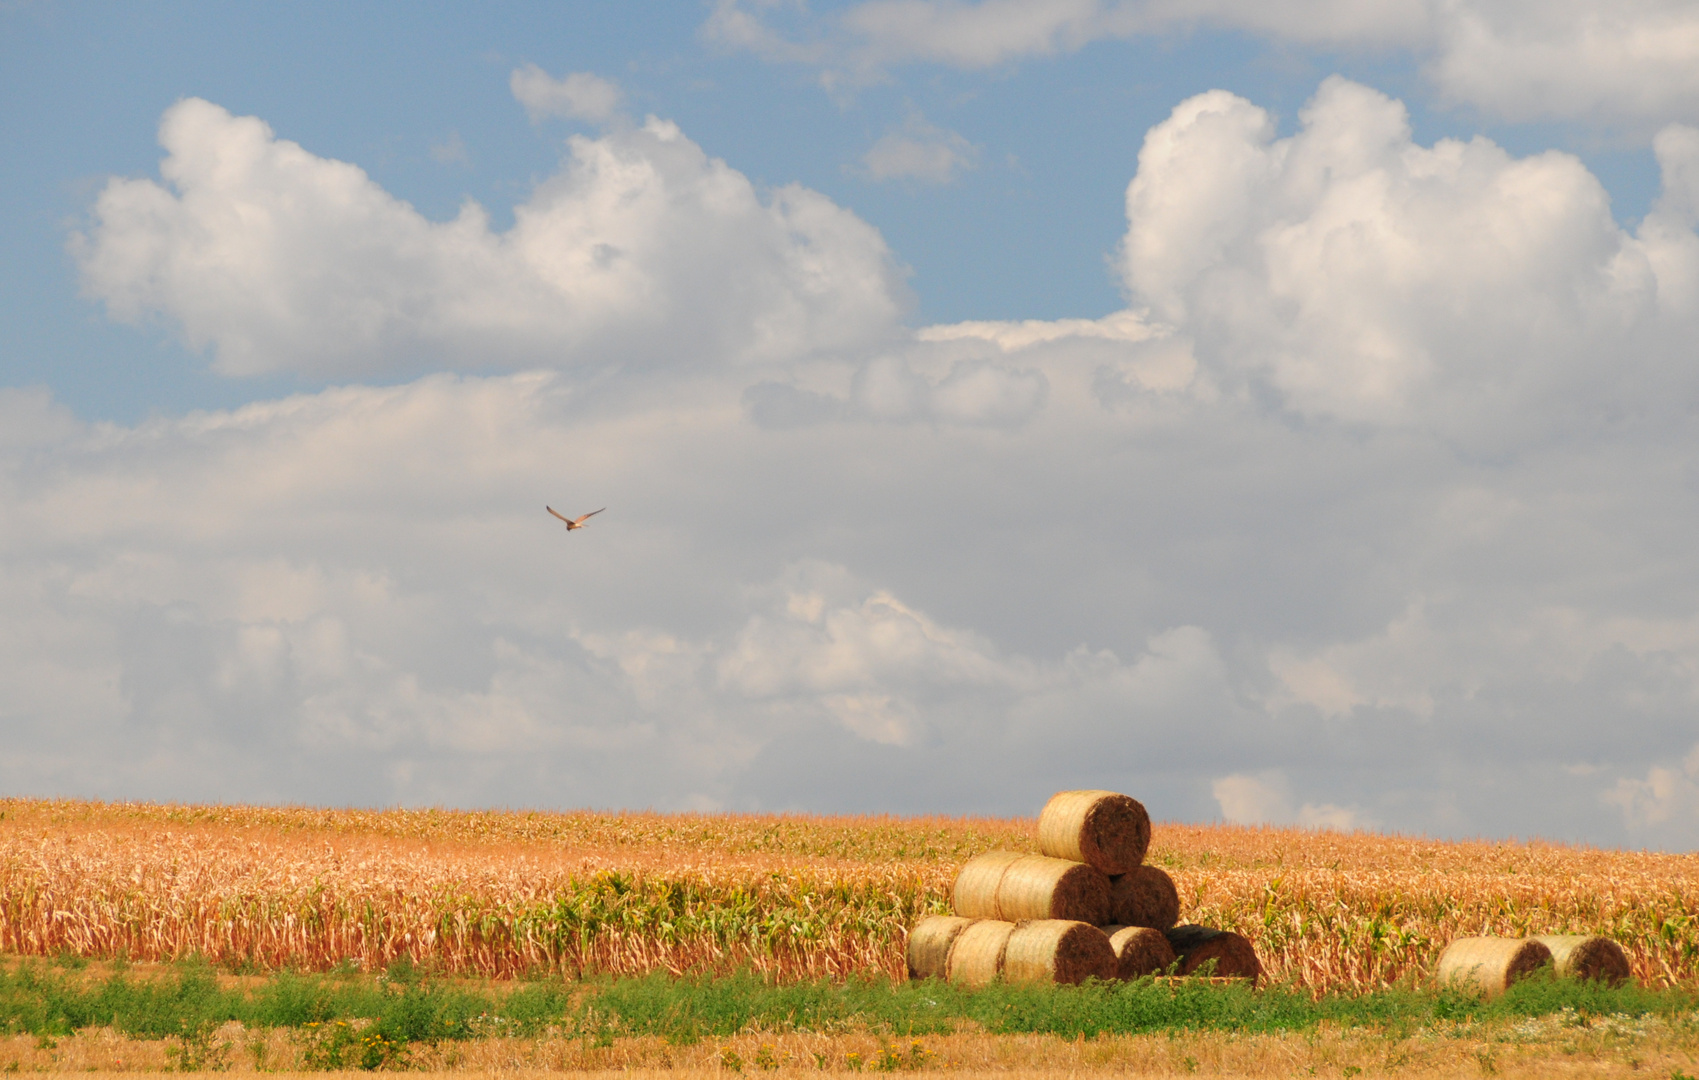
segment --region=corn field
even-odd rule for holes
[[[862,817],[328,810],[0,800],[0,953],[164,960],[197,956],[236,970],[383,968],[403,957],[428,970],[496,977],[542,972],[714,971],[748,967],[782,979],[861,974],[903,975],[906,931],[921,915],[948,910],[949,886],[960,863],[986,849],[1033,849],[1033,820]],[[1270,976],[1317,991],[1366,989],[1426,976],[1447,940],[1469,934],[1606,933],[1628,949],[1637,978],[1650,985],[1699,985],[1699,856],[1610,851],[1537,843],[1445,843],[1415,838],[1281,829],[1166,824],[1155,827],[1149,860],[1172,874],[1182,896],[1182,919],[1244,932],[1256,945]]]

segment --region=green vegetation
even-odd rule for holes
[[[896,1037],[942,1034],[965,1028],[999,1034],[1046,1033],[1067,1037],[1162,1031],[1235,1030],[1253,1032],[1304,1031],[1321,1025],[1372,1026],[1405,1031],[1454,1021],[1508,1021],[1559,1013],[1579,1024],[1604,1016],[1690,1016],[1699,1005],[1691,991],[1609,987],[1550,978],[1530,978],[1495,1000],[1408,988],[1319,998],[1281,986],[1259,991],[1206,984],[1115,983],[1074,987],[997,986],[975,992],[936,982],[894,983],[879,980],[771,982],[753,974],[675,978],[659,975],[576,982],[541,980],[502,986],[428,978],[402,965],[375,979],[350,972],[309,975],[285,973],[235,986],[205,965],[181,963],[147,979],[122,968],[98,980],[72,966],[24,962],[0,974],[0,1030],[51,1038],[89,1027],[110,1027],[138,1038],[178,1037],[190,1048],[214,1026],[234,1020],[251,1029],[295,1028],[330,1062],[384,1064],[411,1043],[550,1034],[607,1043],[618,1037],[655,1036],[680,1045],[747,1032],[869,1032]]]

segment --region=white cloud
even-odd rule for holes
[[[875,181],[906,179],[941,185],[951,183],[961,172],[975,168],[979,150],[960,134],[933,126],[922,117],[914,115],[901,127],[882,136],[863,157],[863,166],[867,175]]]
[[[462,368],[676,366],[789,359],[812,350],[855,348],[887,338],[904,305],[901,279],[878,232],[815,192],[792,185],[763,198],[742,174],[707,156],[672,124],[657,120],[595,139],[573,137],[564,171],[539,186],[504,234],[491,231],[483,208],[469,201],[452,222],[430,222],[351,164],[316,157],[252,117],[238,118],[205,101],[189,98],[168,110],[160,128],[163,182],[115,179],[101,192],[88,231],[73,238],[85,290],[121,321],[165,317],[192,347],[213,349],[215,369],[236,376],[284,370],[338,378],[446,366]]]
[[[1607,4],[1576,0],[1525,0],[1512,5],[1479,3],[1437,7],[1435,32],[1437,40],[1427,72],[1442,95],[1512,120],[1563,118],[1657,126],[1670,120],[1699,121],[1699,9],[1680,0],[1636,0]]]
[[[1680,761],[1649,767],[1643,779],[1627,777],[1620,779],[1614,789],[1603,794],[1602,802],[1620,808],[1629,827],[1643,839],[1650,838],[1672,840],[1676,845],[1687,846],[1695,829],[1699,827],[1699,744]]]
[[[41,392],[0,391],[0,779],[9,791],[156,797],[1031,813],[1057,787],[1131,790],[1162,816],[1692,846],[1699,824],[1686,807],[1699,681],[1699,443],[1691,329],[1699,307],[1699,134],[1673,126],[1657,138],[1666,191],[1633,234],[1608,222],[1585,170],[1560,154],[1517,158],[1486,142],[1416,146],[1394,101],[1333,80],[1283,140],[1251,104],[1220,92],[1188,101],[1151,134],[1134,183],[1124,265],[1141,307],[1093,320],[978,322],[898,332],[885,249],[873,231],[821,200],[816,240],[792,237],[793,203],[760,201],[742,178],[661,125],[581,142],[556,188],[578,191],[588,229],[620,191],[684,210],[644,212],[670,245],[725,255],[709,275],[673,269],[625,315],[597,313],[603,365],[558,362],[591,339],[579,323],[538,319],[534,346],[549,368],[493,377],[433,375],[391,387],[354,386],[131,426],[83,426]],[[89,280],[138,288],[136,312],[174,312],[185,251],[226,252],[238,268],[295,243],[289,266],[337,266],[345,236],[414,237],[426,263],[439,235],[350,166],[322,161],[202,104],[179,135],[243,149],[224,173],[177,142],[161,185],[120,182],[106,197],[159,212],[88,240]],[[777,302],[750,300],[730,284],[808,282],[809,257],[836,284],[772,352],[705,334],[675,306],[720,303],[742,326]],[[272,326],[268,356],[347,332],[338,296],[255,287],[287,320],[206,308],[205,327]],[[208,192],[247,192],[226,206],[284,213],[267,189],[336,192],[378,226],[280,230],[271,247]],[[385,255],[349,291],[414,295],[418,262]],[[541,509],[545,502],[609,510],[569,536]],[[691,244],[704,219],[760,236]],[[435,341],[445,362],[480,363],[410,328],[379,341]],[[531,224],[473,242],[507,253]]]
[[[1280,140],[1266,111],[1221,90],[1186,100],[1147,136],[1126,200],[1130,225],[1123,249],[1122,273],[1134,300],[1195,342],[1197,357],[1225,387],[1272,394],[1298,414],[1357,422],[1432,425],[1465,440],[1502,441],[1505,418],[1571,431],[1625,408],[1657,407],[1643,395],[1654,382],[1682,401],[1695,387],[1692,370],[1678,362],[1694,334],[1692,230],[1661,209],[1631,235],[1613,223],[1603,186],[1576,159],[1556,152],[1518,159],[1483,138],[1416,145],[1401,103],[1335,76],[1300,113],[1301,131]],[[1671,128],[1658,142],[1668,175],[1683,176],[1693,149],[1685,128]],[[1618,362],[1603,368],[1594,358],[1613,353]]]
[[[779,428],[806,425],[828,420],[867,421],[894,424],[924,424],[1015,429],[1030,421],[1046,405],[1050,383],[1041,370],[1011,366],[997,358],[974,356],[957,359],[930,377],[924,368],[938,365],[940,350],[910,349],[904,354],[878,354],[856,366],[845,393],[809,390],[788,382],[769,381],[757,384],[746,390],[743,401],[753,420],[765,426]]]
[[[1289,782],[1278,770],[1256,774],[1235,774],[1216,779],[1210,787],[1222,817],[1230,823],[1246,825],[1298,825],[1306,828],[1348,831],[1375,827],[1376,822],[1362,817],[1357,809],[1330,804],[1307,803],[1293,808]]]
[[[1256,0],[1130,0],[1120,3],[1097,0],[869,0],[820,19],[805,19],[788,33],[773,21],[780,13],[769,8],[758,13],[732,0],[721,0],[703,30],[710,39],[778,61],[822,66],[827,83],[876,81],[889,66],[923,61],[972,70],[1074,51],[1096,41],[1191,32],[1199,28],[1246,32],[1275,41],[1327,49],[1408,50],[1423,61],[1425,73],[1443,97],[1513,120],[1556,118],[1651,128],[1673,121],[1699,122],[1699,11],[1682,0],[1645,0],[1604,6],[1587,0],[1488,2],[1481,0]]]
[[[812,456],[773,463],[768,438],[724,406],[735,385],[711,386],[693,411],[668,397],[595,417],[574,408],[575,389],[559,376],[534,374],[490,379],[434,377],[396,388],[347,388],[127,429],[59,430],[27,476],[10,456],[2,501],[12,535],[0,564],[0,592],[7,596],[0,692],[14,749],[4,770],[9,788],[377,802],[446,800],[678,806],[720,801],[774,805],[822,743],[925,754],[926,760],[1015,779],[1022,798],[1051,782],[1114,715],[1219,715],[1223,670],[1208,635],[1191,628],[1154,636],[1129,664],[1102,650],[1033,657],[1005,651],[977,632],[943,622],[838,565],[811,559],[783,565],[764,541],[741,596],[702,572],[751,540],[740,524],[769,500],[760,486],[702,483],[766,467],[805,476]],[[594,527],[564,537],[540,506],[565,488],[573,497],[615,491]],[[716,501],[717,538],[677,525],[690,490]],[[814,794],[850,802],[870,767],[865,761]],[[1056,710],[1075,718],[1066,732],[1033,721]],[[862,427],[863,445],[880,454],[879,427]],[[690,535],[723,553],[677,548]]]
[[[572,72],[557,80],[534,64],[527,64],[511,72],[509,84],[513,96],[526,110],[533,123],[549,117],[573,118],[600,122],[611,119],[617,111],[622,95],[616,84],[587,72]]]

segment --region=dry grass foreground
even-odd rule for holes
[[[1365,1029],[1279,1035],[1216,1033],[1103,1037],[1087,1041],[1044,1036],[955,1035],[892,1043],[869,1036],[751,1035],[688,1047],[670,1046],[657,1039],[621,1039],[606,1047],[569,1039],[488,1039],[424,1050],[410,1058],[405,1067],[425,1071],[509,1077],[568,1072],[676,1080],[697,1077],[791,1077],[879,1073],[881,1060],[897,1060],[889,1071],[915,1074],[1060,1077],[1099,1072],[1132,1077],[1355,1077],[1604,1077],[1664,1078],[1689,1075],[1699,1067],[1692,1030],[1678,1031],[1659,1021],[1603,1020],[1576,1030],[1561,1016],[1514,1025],[1395,1034]],[[0,1057],[21,1071],[74,1072],[85,1075],[139,1075],[174,1068],[168,1043],[135,1041],[106,1029],[58,1039],[0,1038]],[[223,1058],[203,1065],[233,1072],[325,1077],[325,1072],[296,1072],[298,1051],[287,1031],[246,1032],[233,1023],[217,1034],[230,1048]]]
[[[376,971],[404,956],[425,969],[502,978],[525,972],[758,970],[779,978],[876,972],[902,978],[906,930],[923,914],[947,910],[949,884],[961,862],[987,849],[1033,849],[1034,820],[930,818],[341,810],[102,803],[0,799],[0,953],[170,960],[197,955],[234,970],[325,969],[349,963]],[[1699,986],[1699,856],[1613,851],[1543,843],[1446,843],[1407,837],[1266,828],[1158,824],[1147,860],[1172,874],[1182,897],[1182,919],[1239,931],[1255,942],[1269,976],[1313,989],[1355,991],[1428,976],[1440,950],[1453,936],[1603,932],[1625,945],[1637,979],[1649,986]]]

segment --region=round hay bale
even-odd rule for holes
[[[1109,881],[1106,875],[1088,864],[1038,855],[1028,855],[1008,865],[997,887],[997,917],[1006,921],[1043,920],[1077,921],[1097,925],[1107,922],[1109,917]],[[957,914],[969,914],[958,908]]]
[[[967,862],[958,873],[952,889],[952,906],[956,915],[966,917],[1000,919],[997,904],[998,887],[1006,870],[1014,863],[1027,856],[1020,852],[992,851],[977,856]]]
[[[1018,923],[1008,939],[1003,968],[1004,978],[1010,982],[1079,983],[1090,977],[1106,980],[1116,977],[1117,961],[1106,935],[1095,926],[1080,921],[1062,920],[1035,920]]]
[[[1198,972],[1219,977],[1249,978],[1254,986],[1260,977],[1261,967],[1251,942],[1239,934],[1198,925],[1181,925],[1164,932],[1179,961],[1179,974],[1188,976]]]
[[[1108,921],[1109,883],[1106,875],[1083,863],[1035,855],[998,851],[979,855],[961,867],[952,890],[954,912],[961,917],[995,919],[1012,922],[1030,919],[1068,919],[1098,924]]]
[[[1490,937],[1465,937],[1453,940],[1442,953],[1436,968],[1436,981],[1442,985],[1477,991],[1489,996],[1501,993],[1510,985],[1553,961],[1550,949],[1538,940]]]
[[[1118,978],[1129,979],[1164,973],[1176,960],[1176,953],[1162,930],[1144,926],[1128,926],[1113,925],[1102,927],[1118,960]]]
[[[1006,948],[1015,927],[1013,923],[985,919],[973,921],[958,934],[947,956],[946,971],[948,980],[971,988],[983,987],[995,981],[1003,974]]]
[[[1179,899],[1176,887],[1170,876],[1156,866],[1140,865],[1127,873],[1111,878],[1110,918],[1118,925],[1148,927],[1164,932],[1177,924],[1179,912]]]
[[[1630,964],[1625,952],[1619,944],[1607,937],[1584,935],[1546,935],[1530,938],[1546,947],[1551,953],[1555,970],[1560,976],[1584,979],[1601,979],[1613,985],[1626,981],[1631,975]]]
[[[950,950],[959,934],[976,920],[954,916],[937,915],[922,919],[909,933],[907,945],[907,966],[910,979],[945,978],[947,974],[947,964]]]
[[[1047,803],[1040,815],[1038,831],[1039,851],[1044,855],[1088,863],[1107,874],[1124,874],[1142,863],[1150,840],[1150,821],[1144,805],[1127,796],[1107,791],[1083,790],[1056,793]]]

